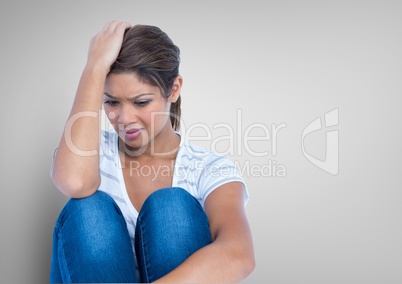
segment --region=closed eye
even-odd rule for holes
[[[110,105],[111,106],[115,106],[120,102],[113,100],[108,100],[103,103]]]
[[[141,107],[144,106],[145,106],[150,103],[150,100],[140,100],[136,101],[133,103]]]

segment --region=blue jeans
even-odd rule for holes
[[[129,235],[124,218],[118,206],[110,196],[104,192],[98,191],[91,196],[80,199],[70,199],[60,214],[56,223],[53,236],[53,242],[50,277],[50,282],[118,282],[122,283],[151,282],[165,275],[178,266],[193,253],[207,244],[211,243],[211,239],[207,217],[198,201],[184,189],[173,187],[158,190],[151,194],[144,203],[138,217],[135,234],[135,250],[140,272],[140,280],[136,277],[135,261]]]

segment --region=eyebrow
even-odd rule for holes
[[[149,95],[153,95],[152,96],[156,94],[150,93],[142,93],[144,94],[140,94],[129,98],[126,100],[134,100],[139,98],[143,96]],[[120,98],[117,98],[105,92],[104,91],[104,95],[112,99],[116,99],[116,100]]]

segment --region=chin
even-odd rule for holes
[[[128,140],[124,135],[124,134],[119,133],[119,137],[122,143],[123,142],[124,143],[123,147],[130,151],[138,151],[140,155],[143,151],[140,150],[142,149],[146,149],[149,143],[147,137],[140,137],[134,140]]]

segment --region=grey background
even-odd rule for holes
[[[401,134],[402,14],[400,1],[210,1],[108,1],[8,1],[1,4],[0,14],[1,46],[0,60],[2,109],[0,113],[2,125],[1,144],[1,283],[46,283],[48,279],[52,228],[59,212],[67,200],[52,184],[49,171],[53,149],[57,146],[72,103],[81,71],[85,63],[89,40],[107,21],[115,19],[158,26],[168,33],[182,51],[183,99],[183,119],[188,124],[202,122],[212,127],[217,123],[230,123],[236,130],[236,110],[241,108],[243,128],[257,122],[267,125],[284,123],[288,126],[279,132],[277,155],[257,158],[244,152],[231,158],[245,164],[265,165],[270,159],[286,167],[286,178],[245,176],[251,197],[247,210],[254,238],[257,265],[253,274],[243,282],[288,283],[401,283],[402,248],[401,207]],[[339,108],[339,175],[333,176],[316,167],[303,156],[301,149],[301,133],[309,123],[334,108]],[[325,155],[325,130],[313,133],[306,140],[306,151],[322,160]],[[269,149],[269,142],[255,142],[254,149]],[[223,135],[217,129],[214,136]]]

